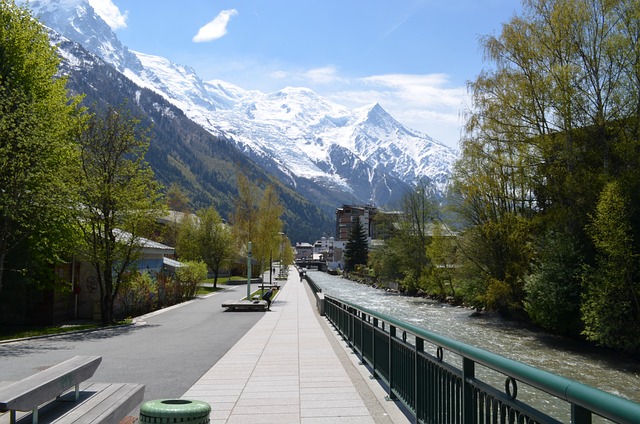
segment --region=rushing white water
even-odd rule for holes
[[[473,310],[443,304],[427,299],[405,296],[377,289],[318,271],[308,271],[308,276],[327,294],[425,329],[535,367],[640,403],[640,362],[604,349],[597,348],[581,341],[555,336],[494,316],[473,317]]]

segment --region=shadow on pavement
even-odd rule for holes
[[[121,326],[95,329],[86,331],[65,333],[57,335],[51,335],[43,337],[18,340],[17,341],[0,344],[0,357],[19,357],[44,351],[68,349],[51,343],[52,339],[63,342],[79,342],[97,340],[102,340],[133,333],[145,329],[156,327],[157,325],[143,324],[131,324]]]

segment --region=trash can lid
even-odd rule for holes
[[[195,400],[179,399],[160,399],[148,401],[142,404],[140,408],[140,414],[141,422],[145,422],[141,419],[145,416],[151,418],[176,418],[180,419],[189,418],[201,418],[209,416],[211,409],[210,405],[205,402]],[[183,420],[176,422],[186,422]]]

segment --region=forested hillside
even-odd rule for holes
[[[333,230],[332,213],[336,206],[329,193],[312,193],[318,204],[312,204],[305,198],[282,184],[250,160],[227,139],[213,136],[184,116],[183,112],[170,104],[154,92],[139,87],[114,69],[86,51],[76,43],[63,40],[59,46],[62,51],[73,54],[74,60],[63,60],[61,73],[69,77],[67,87],[71,92],[84,95],[83,104],[91,110],[103,110],[110,106],[118,106],[126,103],[136,116],[140,117],[142,124],[150,128],[151,143],[147,157],[158,180],[167,187],[174,183],[180,186],[190,198],[194,209],[214,205],[224,219],[228,219],[232,213],[237,192],[237,174],[241,172],[262,189],[268,184],[274,184],[285,209],[284,220],[285,230],[292,241],[312,241]]]

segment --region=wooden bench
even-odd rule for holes
[[[77,356],[16,382],[0,384],[0,412],[9,411],[10,424],[31,422],[35,424],[58,423],[117,423],[143,400],[144,385],[138,384],[108,383],[82,383],[93,376],[102,358],[98,356]],[[16,411],[32,411],[16,420]]]

